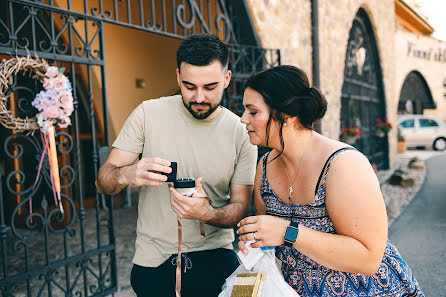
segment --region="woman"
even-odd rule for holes
[[[252,144],[269,147],[273,150],[263,156],[257,169],[255,180],[255,196],[256,216],[244,218],[238,225],[240,237],[239,247],[244,253],[248,252],[245,246],[246,241],[256,240],[251,247],[276,246],[276,255],[282,262],[282,272],[286,281],[302,296],[424,296],[411,271],[387,237],[387,219],[385,206],[376,175],[366,157],[352,147],[321,135],[312,130],[313,122],[323,117],[327,108],[326,100],[318,90],[310,87],[306,74],[294,66],[278,66],[259,73],[250,78],[246,84],[243,102],[246,109],[241,119],[246,126]]]

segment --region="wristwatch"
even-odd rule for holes
[[[296,241],[299,231],[297,222],[291,222],[289,226],[288,225],[284,236],[284,242],[285,246],[292,247]]]

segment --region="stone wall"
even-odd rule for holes
[[[365,8],[373,26],[381,65],[386,102],[387,116],[391,122],[395,122],[397,108],[393,102],[396,96],[395,87],[394,39],[395,21],[394,0],[336,0],[336,4],[332,1],[319,1],[319,28],[321,88],[327,99],[329,105],[327,113],[322,122],[322,133],[330,138],[338,139],[340,131],[341,91],[343,83],[345,59],[349,34],[354,18],[361,6]],[[312,63],[311,32],[311,0],[246,0],[257,32],[263,47],[281,48],[282,64],[290,64],[300,67],[311,76]],[[390,162],[396,149],[396,128],[389,135]]]
[[[446,42],[442,41],[426,36],[415,34],[408,32],[403,29],[397,29],[395,36],[395,44],[397,69],[395,83],[396,95],[392,103],[397,110],[399,98],[404,81],[409,73],[414,70],[419,72],[423,77],[427,83],[437,108],[434,110],[425,110],[425,113],[437,115],[446,121],[446,88],[443,83],[446,83]]]
[[[310,0],[246,0],[257,33],[262,47],[267,48],[280,48],[281,52],[281,63],[294,65],[304,70],[308,75],[311,82],[312,58],[311,35],[311,4]]]

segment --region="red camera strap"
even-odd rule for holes
[[[182,239],[182,222],[180,217],[177,217],[178,229],[178,253],[177,257],[176,278],[176,282],[175,289],[176,297],[181,297],[181,259]],[[200,221],[200,234],[205,237],[205,233],[204,222]],[[195,197],[198,198],[203,198],[208,199],[209,203],[210,202],[210,198],[206,197]]]

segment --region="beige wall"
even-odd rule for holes
[[[328,111],[322,122],[323,134],[334,139],[338,139],[340,131],[341,91],[343,83],[345,59],[349,34],[354,18],[361,6],[366,9],[372,23],[376,40],[381,64],[387,111],[387,116],[391,122],[396,122],[396,107],[392,102],[396,95],[394,87],[395,75],[394,48],[395,14],[393,0],[343,0],[327,1],[319,1],[319,27],[321,88],[328,101]],[[256,30],[263,47],[281,48],[282,64],[291,64],[301,68],[311,77],[312,62],[311,51],[311,0],[247,0]],[[394,128],[389,137],[391,161],[396,147],[396,133]]]
[[[176,51],[181,40],[114,25],[106,24],[104,29],[107,93],[109,116],[110,142],[115,139],[126,119],[136,106],[144,100],[173,94],[178,86],[176,80]],[[147,86],[143,89],[136,88],[136,78],[145,79]]]
[[[403,84],[406,77],[411,71],[418,71],[423,77],[427,83],[437,108],[433,110],[425,110],[425,113],[436,115],[446,120],[446,89],[443,85],[446,79],[446,42],[429,37],[408,32],[403,29],[398,29],[395,35],[395,43],[397,63],[397,69],[395,83],[396,95],[392,103],[396,109]],[[437,57],[439,50],[442,54],[442,58]],[[412,45],[409,51],[409,43]]]

